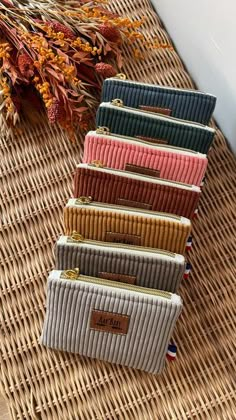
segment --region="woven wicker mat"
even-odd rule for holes
[[[184,283],[180,291],[185,303],[183,314],[178,322],[174,338],[178,345],[178,357],[176,361],[168,364],[164,374],[155,377],[141,372],[42,348],[38,343],[45,311],[45,297],[47,273],[53,266],[53,245],[57,237],[62,231],[62,207],[71,193],[73,170],[80,157],[79,147],[72,145],[59,129],[49,127],[43,121],[32,127],[25,123],[23,134],[7,134],[3,121],[1,127],[2,173],[0,191],[3,210],[1,257],[1,310],[3,317],[1,324],[1,391],[8,401],[13,419],[152,419],[236,419],[235,400],[235,305],[234,301],[235,275],[234,259],[235,251],[235,161],[219,129],[210,155],[206,186],[203,193],[199,218],[194,223],[194,246],[190,256],[194,271],[190,279]],[[125,72],[134,79],[191,88],[193,85],[176,52],[168,49],[157,49],[149,53],[145,61],[126,60]],[[160,42],[170,42],[168,36],[147,0],[122,0],[111,5],[114,10],[137,17],[146,15],[148,19],[144,30],[153,37],[157,36]]]

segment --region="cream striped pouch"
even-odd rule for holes
[[[42,344],[51,348],[80,354],[80,355],[98,359],[143,370],[152,373],[159,373],[163,369],[169,342],[176,321],[182,309],[182,299],[177,295],[167,292],[144,288],[124,283],[84,276],[80,276],[78,270],[56,271],[50,273],[48,281],[46,316],[41,339]]]

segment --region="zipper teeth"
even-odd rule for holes
[[[169,145],[165,145],[157,144],[143,140],[142,140],[138,138],[128,136],[124,136],[114,133],[107,132],[101,133],[103,132],[98,132],[98,130],[96,130],[96,134],[98,135],[102,135],[104,137],[108,137],[108,138],[113,136],[114,137],[120,138],[126,140],[130,140],[143,144],[147,145],[150,147],[152,147],[165,150],[165,149],[170,150],[183,152],[187,152],[190,156],[192,154],[196,155],[199,155],[200,153],[189,149],[181,148],[174,146]]]
[[[80,245],[81,244],[87,244],[96,245],[96,244],[106,248],[106,247],[111,248],[111,247],[116,248],[121,248],[131,250],[144,251],[150,253],[157,254],[161,254],[169,256],[173,258],[175,258],[175,254],[167,251],[145,247],[132,246],[128,246],[124,244],[110,243],[103,242],[94,240],[87,240],[89,239],[81,240],[77,240],[70,237],[67,238],[67,243],[72,243]]]
[[[215,96],[211,94],[192,89],[184,88],[184,89],[172,87],[158,85],[150,84],[146,84],[148,83],[144,84],[149,87],[157,87],[164,90],[172,90],[180,92],[186,92],[195,93],[200,95],[209,96],[214,98]],[[144,86],[140,83],[132,80],[127,79],[123,79],[115,76],[114,77],[106,79],[107,80],[115,80],[121,82],[130,83],[138,85],[141,87]]]
[[[150,180],[163,181],[167,184],[169,185],[174,184],[186,187],[189,189],[192,189],[192,185],[186,184],[181,182],[173,181],[169,181],[165,179],[161,178],[156,178],[143,174],[138,174],[139,176],[150,179]],[[135,175],[137,174],[130,172],[132,171],[124,171],[117,169],[113,169],[108,167],[96,168],[96,166],[97,165],[91,164],[86,164],[90,167],[92,167],[96,169],[94,170],[101,170],[102,172],[103,168],[105,171],[112,171],[120,173],[124,173],[124,172],[131,175]],[[159,183],[162,184],[162,182]]]
[[[181,221],[181,217],[176,215],[172,215],[167,213],[161,212],[152,212],[147,210],[147,211],[130,207],[125,207],[117,205],[112,205],[112,206],[105,203],[99,204],[101,203],[95,202],[80,203],[79,198],[75,200],[75,205],[81,206],[82,205],[88,206],[90,205],[96,207],[113,210],[114,209],[121,210],[125,212],[128,211],[132,211],[132,212],[144,214],[156,216],[161,216],[176,220]]]
[[[154,112],[150,111],[139,110],[138,107],[136,110],[136,108],[125,106],[124,103],[123,105],[119,105],[120,108],[129,109],[136,112],[140,113],[149,114],[162,117],[163,119],[170,120],[176,122],[180,121],[181,122],[195,126],[202,127],[202,128],[206,127],[205,125],[200,123],[187,120],[185,120],[178,118],[179,119],[170,116],[166,116],[162,114],[158,114]],[[110,102],[111,105],[117,107],[119,106],[114,102]],[[112,100],[115,101],[116,99]],[[122,102],[123,103],[123,100]]]
[[[83,281],[87,283],[91,283],[96,284],[103,286],[109,286],[114,288],[128,290],[154,296],[159,296],[167,299],[171,299],[172,294],[168,292],[159,290],[151,289],[150,289],[143,287],[132,285],[125,283],[119,282],[103,279],[101,279],[80,275],[76,278],[71,279],[71,278],[66,277],[65,272],[62,272],[60,276],[61,279],[65,279],[73,281]]]

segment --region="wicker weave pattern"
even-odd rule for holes
[[[79,148],[70,144],[61,131],[49,127],[42,122],[31,130],[27,125],[25,133],[7,137],[5,127],[1,124],[1,152],[5,155],[1,159],[1,184],[0,191],[3,210],[1,258],[1,340],[1,389],[8,401],[13,419],[64,419],[100,419],[137,419],[141,420],[166,419],[235,419],[235,413],[235,320],[235,301],[234,296],[236,271],[234,267],[235,257],[235,161],[219,129],[210,154],[206,185],[201,198],[199,218],[194,222],[194,245],[191,255],[193,274],[189,281],[181,287],[180,292],[184,302],[184,311],[180,318],[174,337],[179,346],[177,362],[168,365],[166,370],[160,377],[68,354],[50,351],[40,346],[38,342],[42,327],[45,310],[45,290],[47,273],[53,266],[53,248],[56,238],[62,231],[62,209],[72,190],[72,174],[80,156]],[[144,63],[126,59],[126,73],[135,79],[189,88],[193,85],[176,52],[166,49],[153,51]],[[148,0],[128,1],[113,2],[113,9],[134,15],[147,15],[146,32],[164,42],[170,42]],[[131,56],[127,49],[127,57]]]

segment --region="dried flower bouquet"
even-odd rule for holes
[[[87,129],[91,111],[97,103],[102,78],[110,77],[116,74],[122,66],[122,45],[126,42],[132,44],[144,37],[139,29],[143,21],[133,21],[128,18],[119,16],[110,12],[106,8],[105,1],[88,2],[82,1],[73,1],[1,0],[0,5],[0,110],[5,113],[9,124],[16,124],[22,114],[30,113],[33,108],[38,112],[45,110],[50,123],[58,123],[68,131],[73,141],[76,128]]]

